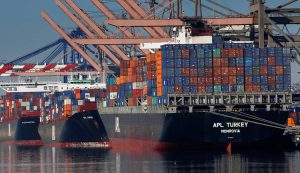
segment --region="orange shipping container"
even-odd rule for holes
[[[197,86],[197,92],[200,93],[205,93],[206,91],[206,90],[205,86]]]
[[[276,66],[276,74],[279,75],[283,75],[283,66]]]
[[[234,85],[236,84],[236,76],[229,76],[229,84]]]
[[[243,75],[244,73],[244,68],[242,67],[237,67],[236,70],[236,74],[239,75]]]
[[[221,65],[221,59],[219,58],[213,58],[213,66],[216,67],[220,67]]]
[[[215,67],[214,66],[213,71],[214,76],[221,76],[222,72],[221,71],[221,67]]]
[[[251,84],[250,85],[246,85],[245,87],[245,91],[248,92],[253,92],[253,88]]]
[[[222,67],[221,70],[222,76],[227,76],[229,72],[229,71],[228,67]]]
[[[268,67],[266,66],[261,66],[260,69],[260,75],[267,75],[268,73]]]
[[[229,67],[228,70],[228,74],[231,75],[236,75],[237,73],[236,67]]]
[[[128,105],[131,106],[137,106],[137,99],[135,98],[129,98],[128,101]]]
[[[161,87],[157,87],[157,96],[162,96],[163,92],[162,85]]]

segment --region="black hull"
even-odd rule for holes
[[[106,131],[97,111],[89,111],[85,112],[76,113],[67,119],[52,121],[46,123],[42,123],[41,128],[40,126],[39,133],[41,134],[42,138],[46,145],[51,145],[65,147],[101,147],[105,148],[109,147],[109,140]]]
[[[3,143],[13,144],[22,145],[35,145],[33,146],[39,145],[43,145],[43,143],[40,136],[38,132],[40,121],[39,117],[22,117],[17,120],[14,120],[0,123],[0,132],[1,130],[0,137],[0,141]]]
[[[234,112],[221,112],[217,115],[210,112],[188,113],[171,113],[165,114],[161,113],[149,114],[119,114],[115,115],[111,114],[100,114],[101,118],[107,131],[113,147],[123,149],[137,149],[138,147],[150,149],[158,149],[183,148],[189,149],[192,147],[196,149],[219,148],[225,149],[229,144],[233,147],[237,148],[274,147],[279,147],[283,145],[283,138],[284,128],[279,128],[273,124],[264,121],[260,121],[249,118],[251,116],[284,125],[288,117],[288,111],[283,112],[271,111],[267,112],[265,111],[249,112],[240,113]]]

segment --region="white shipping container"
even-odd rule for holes
[[[137,82],[137,86],[136,89],[143,89],[145,87],[143,82]]]
[[[83,105],[83,100],[78,100],[78,105]]]
[[[111,92],[110,95],[110,99],[117,99],[117,92]]]
[[[133,89],[137,89],[137,82],[133,82],[132,85],[133,85]]]
[[[90,93],[85,93],[85,98],[89,98],[90,97]]]
[[[34,106],[34,110],[37,110],[37,106]]]
[[[31,104],[28,102],[21,102],[21,106],[29,106]]]
[[[88,99],[92,102],[95,102],[96,101],[95,97],[91,97]]]
[[[102,104],[103,107],[107,107],[107,102],[105,101],[103,101]]]
[[[26,106],[26,110],[29,111],[30,110],[30,106],[28,106],[30,105]]]
[[[65,99],[64,101],[64,105],[71,105],[71,99]]]

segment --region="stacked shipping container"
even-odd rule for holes
[[[105,100],[106,96],[106,90],[100,89],[88,89],[84,90],[76,89],[73,91],[68,91],[51,93],[25,93],[6,93],[6,95],[2,96],[0,102],[0,115],[3,120],[9,120],[16,119],[21,116],[36,116],[49,115],[50,120],[55,119],[66,117],[70,116],[75,113],[90,110],[96,110],[97,108],[96,100]]]
[[[120,77],[116,78],[110,76],[107,80],[107,96],[106,94],[107,101],[107,105],[111,107],[114,106],[136,106],[138,101],[137,98],[144,97],[142,96],[147,95],[147,74],[146,61],[144,60],[130,60],[126,61],[121,61],[120,68]]]
[[[121,73],[119,78],[115,81],[111,77],[108,82],[108,91],[107,98],[109,106],[136,106],[138,103],[130,101],[133,97],[134,101],[139,97],[147,96],[148,105],[158,105],[167,103],[167,95],[176,93],[180,94],[213,93],[248,92],[275,92],[290,91],[291,78],[290,53],[288,49],[276,48],[254,48],[253,44],[243,43],[240,44],[230,43],[224,44],[196,44],[180,45],[175,44],[162,46],[162,51],[154,54],[147,55],[146,64],[141,62],[145,60],[134,60],[122,61],[120,68]],[[143,95],[139,94],[132,96],[134,90],[135,82],[147,82],[147,84],[140,85],[144,89]],[[146,75],[147,79],[136,80],[135,74],[143,76]],[[144,69],[139,71],[136,69]]]

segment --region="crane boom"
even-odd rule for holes
[[[95,38],[96,38],[92,32],[81,22],[80,22],[78,18],[68,10],[60,0],[56,0],[56,3],[59,8],[61,8],[61,9],[79,28],[87,34],[88,38],[94,39]],[[106,46],[102,45],[98,47],[105,52],[116,64],[120,64],[120,62],[119,60]]]
[[[72,0],[66,0],[66,3],[81,17],[95,32],[102,38],[107,38],[107,35],[102,31],[101,30],[95,23],[92,19],[91,19],[85,14],[84,14],[82,10],[76,6]],[[117,53],[122,59],[127,60],[129,59],[124,53],[118,46],[112,45],[112,49],[117,52]]]
[[[41,16],[59,33],[76,51],[80,54],[94,67],[96,71],[100,72],[101,70],[100,66],[96,64],[92,58],[87,54],[74,42],[72,40],[64,31],[64,30],[57,25],[46,13],[46,12],[42,10],[41,12]]]

